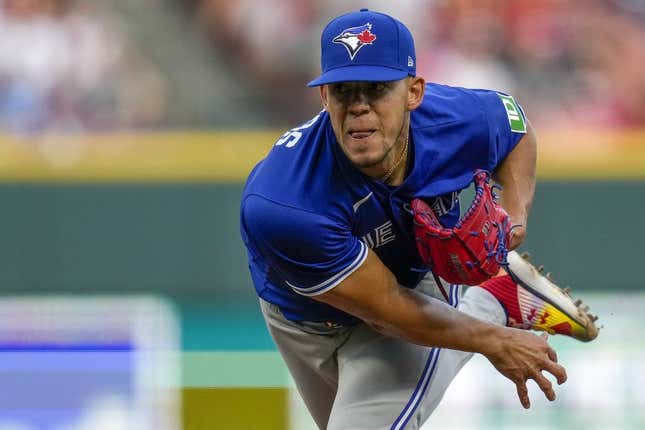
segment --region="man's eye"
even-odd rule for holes
[[[337,94],[344,95],[342,94],[347,94],[349,90],[347,85],[338,85],[334,87],[334,92]]]
[[[372,88],[375,90],[380,91],[387,90],[385,89],[389,88],[389,84],[386,82],[374,82],[372,84]]]
[[[388,91],[390,87],[388,83],[380,82],[373,82],[369,87],[369,91],[372,96],[380,96],[384,94]]]

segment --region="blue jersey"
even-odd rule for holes
[[[413,198],[423,198],[431,205],[444,225],[452,226],[459,218],[459,192],[470,185],[475,169],[494,170],[526,132],[524,115],[511,97],[488,90],[472,90],[427,83],[423,104],[411,113],[407,176],[400,186],[392,187],[361,173],[347,158],[337,142],[327,112],[322,112],[306,123],[285,133],[265,158],[251,172],[243,193],[241,207],[241,233],[248,251],[249,267],[257,294],[265,300],[279,306],[289,320],[326,321],[348,324],[357,321],[354,317],[312,298],[335,287],[363,263],[370,247],[396,277],[400,285],[413,289],[428,271],[417,254],[409,205]]]

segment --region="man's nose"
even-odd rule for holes
[[[354,91],[348,101],[348,109],[352,114],[357,115],[363,114],[369,111],[371,107],[370,106],[369,99],[365,93],[361,91]]]

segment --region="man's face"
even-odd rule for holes
[[[321,87],[321,97],[330,117],[332,125],[336,138],[347,157],[358,167],[365,169],[379,165],[387,158],[398,139],[407,132],[403,130],[409,105],[408,78],[397,81],[387,82],[348,82],[329,84]]]

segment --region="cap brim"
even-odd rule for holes
[[[317,78],[307,84],[308,88],[332,83],[343,82],[382,82],[399,80],[408,76],[408,72],[399,69],[395,69],[387,67],[379,66],[359,65],[361,66],[349,66],[336,68],[328,71],[322,74]]]

